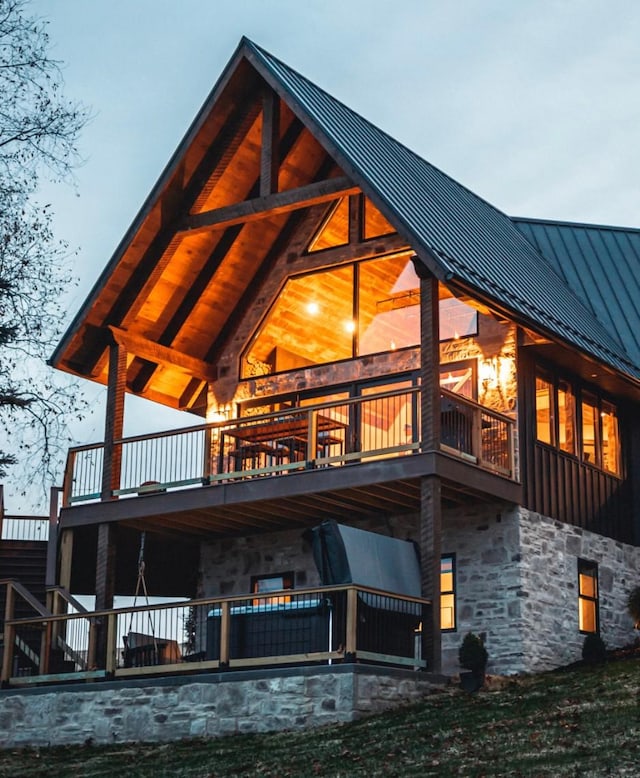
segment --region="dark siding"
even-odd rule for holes
[[[640,539],[638,509],[638,486],[634,486],[640,479],[640,432],[636,414],[629,406],[619,406],[623,454],[624,477],[620,479],[608,474],[550,446],[537,442],[535,422],[535,366],[526,349],[521,347],[519,355],[521,476],[523,484],[524,506],[529,509],[572,525],[627,543],[637,543]]]

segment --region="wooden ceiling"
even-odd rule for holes
[[[285,104],[274,94],[245,60],[225,76],[184,140],[50,361],[55,367],[106,384],[109,345],[115,338],[128,352],[126,389],[172,407],[204,413],[207,382],[216,379],[216,363],[227,338],[232,314],[244,305],[263,263],[284,252],[303,222],[299,215],[321,208],[359,191]]]

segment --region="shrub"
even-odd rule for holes
[[[585,663],[591,665],[601,664],[605,662],[606,658],[606,647],[602,638],[596,632],[586,635],[583,643],[582,652],[582,657]]]
[[[477,674],[483,674],[485,670],[488,659],[488,653],[481,638],[476,634],[469,632],[464,638],[459,650],[459,662],[462,667]]]
[[[628,597],[627,604],[628,611],[634,621],[634,626],[636,629],[640,629],[640,586],[636,586],[630,593]]]

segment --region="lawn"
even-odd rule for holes
[[[212,740],[195,740],[159,745],[80,746],[48,749],[0,752],[0,776],[14,778],[37,776],[124,776],[134,778],[166,776],[189,777],[268,776],[274,778],[315,775],[334,778],[412,776],[589,776],[636,775],[640,774],[640,659],[633,658],[596,667],[549,673],[525,678],[495,679],[489,688],[471,696],[451,686],[416,705],[349,724],[302,732],[235,736]]]

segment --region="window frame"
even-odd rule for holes
[[[594,468],[610,476],[620,479],[624,479],[623,450],[619,409],[619,405],[593,387],[543,365],[536,364],[533,380],[533,435],[535,444],[548,447],[583,464]],[[573,409],[573,451],[561,445],[560,425],[559,392],[562,387],[572,399]],[[551,442],[538,437],[537,383],[540,379],[551,387],[549,429]],[[605,413],[615,419],[615,439],[616,451],[612,458],[618,469],[613,471],[605,461],[603,449],[603,417]],[[585,407],[594,409],[594,425],[593,458],[585,450]]]
[[[600,634],[599,605],[599,588],[598,563],[582,558],[578,558],[577,563],[577,570],[578,580],[577,584],[578,594],[578,626],[580,634]],[[587,629],[583,629],[581,623],[581,617],[582,603],[589,603],[593,605],[593,615],[595,626],[594,630]],[[582,576],[593,577],[595,594],[593,596],[582,592]]]
[[[457,627],[458,623],[457,616],[457,576],[456,553],[446,553],[441,555],[440,578],[440,629],[441,633],[453,633],[457,632]],[[442,600],[445,595],[452,597],[453,627],[442,628],[443,621],[442,616]],[[452,589],[443,589],[442,581],[443,575],[443,563],[447,560],[451,560]]]

